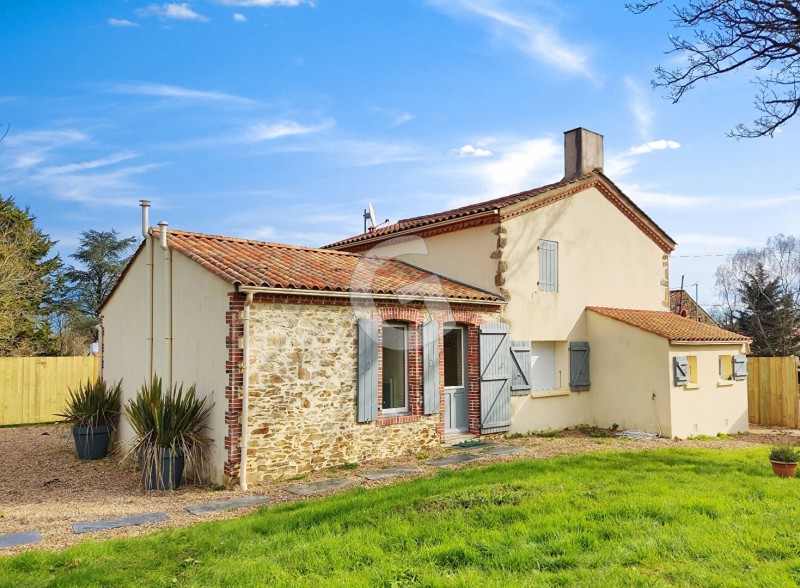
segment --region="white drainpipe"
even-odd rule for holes
[[[164,367],[165,371],[165,379],[168,386],[172,386],[173,382],[172,349],[172,283],[171,258],[167,240],[167,229],[168,223],[165,221],[160,221],[158,225],[160,229],[160,245],[163,251],[164,277],[164,327],[165,363]]]
[[[100,323],[95,327],[97,331],[98,335],[98,375],[99,379],[103,379],[103,365],[104,349],[103,345],[104,341],[104,330],[102,322],[104,316],[100,315]]]
[[[240,486],[243,491],[247,491],[247,449],[249,436],[248,427],[249,413],[248,409],[249,399],[249,337],[250,309],[253,299],[253,292],[247,292],[246,297],[243,315],[243,339],[242,343],[243,353],[243,361],[242,372],[243,376],[242,395],[242,405],[241,424],[242,428],[241,439],[240,472]]]
[[[146,350],[147,364],[147,380],[148,386],[152,379],[153,373],[153,349],[154,345],[153,336],[154,289],[153,260],[154,255],[152,241],[149,234],[149,208],[151,204],[149,200],[140,200],[140,205],[142,209],[142,235],[145,241],[145,250],[147,289],[147,301],[148,305],[147,320]]]

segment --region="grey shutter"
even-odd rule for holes
[[[485,434],[506,431],[510,428],[511,420],[511,398],[510,394],[511,360],[509,337],[509,325],[502,323],[488,323],[481,326],[480,339],[480,385],[481,433]]]
[[[358,387],[357,422],[369,422],[377,419],[378,401],[378,321],[369,319],[358,319]]]
[[[570,358],[570,389],[576,391],[588,390],[590,386],[589,359],[589,352],[590,350],[588,342],[571,342],[569,346]]]
[[[688,384],[688,358],[685,356],[675,356],[673,359],[674,386],[682,386]]]
[[[531,341],[511,341],[511,366],[512,370],[511,385],[511,391],[512,395],[527,395],[531,388]]]
[[[550,292],[558,292],[558,243],[553,241],[539,240],[539,291]]]
[[[424,415],[439,413],[440,398],[439,391],[439,347],[438,343],[439,329],[438,322],[431,320],[422,325],[423,351]]]
[[[733,355],[732,358],[732,372],[734,380],[746,380],[748,375],[747,366],[747,355]]]

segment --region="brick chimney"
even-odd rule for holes
[[[596,170],[602,171],[604,162],[603,149],[603,136],[584,128],[580,127],[564,133],[565,180],[573,179]]]

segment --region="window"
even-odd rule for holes
[[[719,380],[733,380],[733,359],[731,355],[719,355]]]
[[[532,341],[531,364],[532,364],[531,375],[532,390],[552,390],[557,387],[556,380],[555,342],[549,341]]]
[[[445,387],[464,387],[465,378],[464,375],[464,328],[456,326],[449,331],[444,336],[444,373]]]
[[[539,291],[544,292],[558,292],[558,243],[554,241],[539,240]]]
[[[393,413],[408,412],[408,384],[407,380],[408,366],[408,335],[406,326],[402,324],[390,323],[385,323],[382,329],[382,375],[383,381],[382,408],[384,414]]]
[[[574,391],[584,391],[590,389],[589,354],[590,347],[588,342],[571,342],[569,345],[570,367],[570,389]]]
[[[687,356],[688,370],[688,384],[697,384],[698,380],[698,371],[697,356]]]

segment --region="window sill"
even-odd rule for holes
[[[379,417],[376,422],[378,426],[386,426],[416,422],[421,420],[421,415],[403,414],[396,415],[388,415]]]
[[[532,391],[529,396],[534,399],[538,398],[559,397],[564,396],[568,396],[572,393],[568,390],[553,389],[555,390],[544,390]]]
[[[720,380],[716,383],[717,387],[730,387],[734,385],[736,383],[732,380]]]
[[[697,384],[691,383],[693,384],[686,384],[683,386],[684,390],[696,390],[700,388],[701,387]]]

